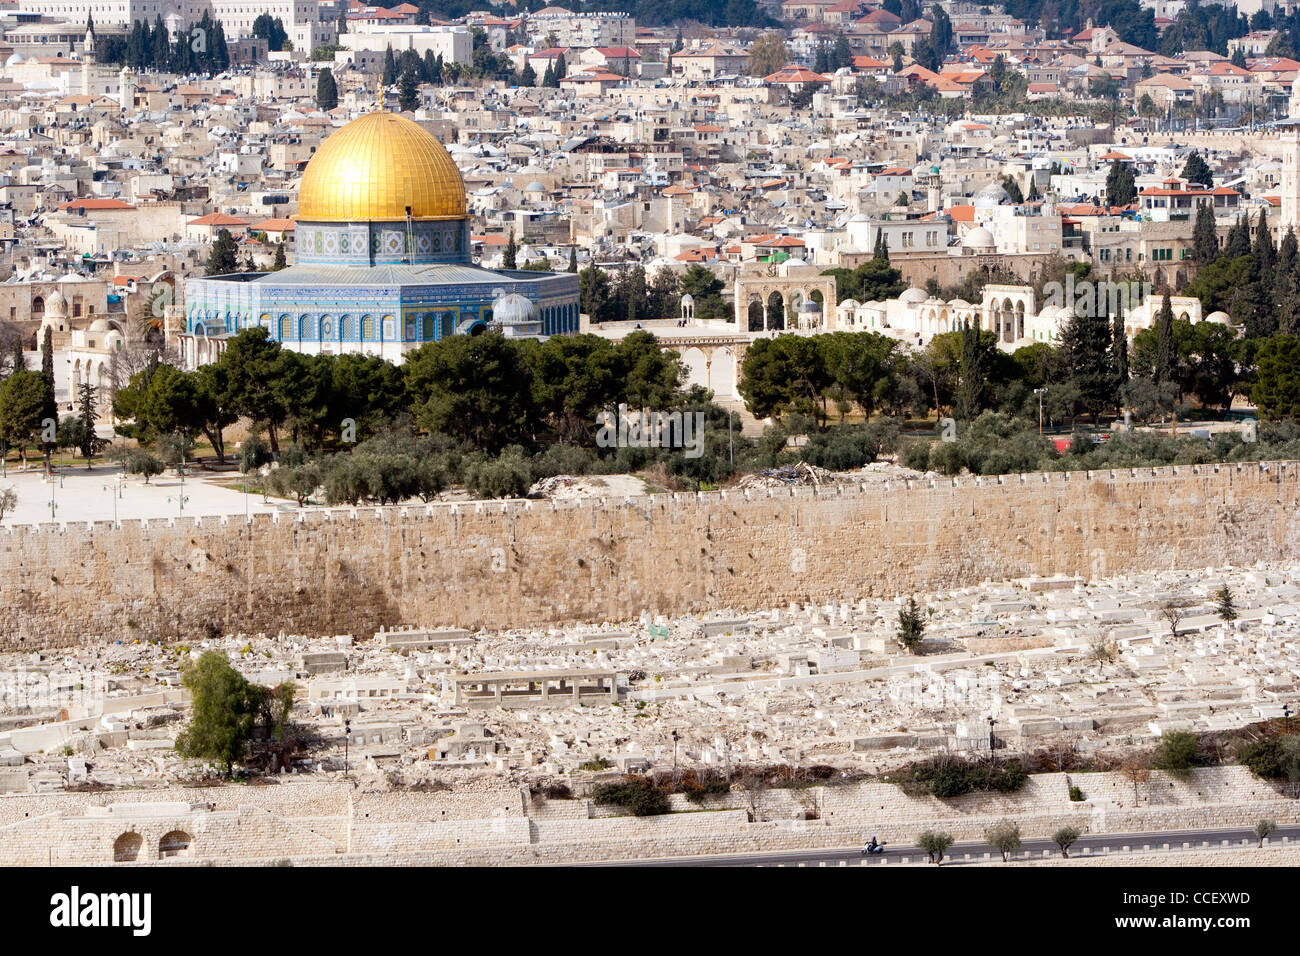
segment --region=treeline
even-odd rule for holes
[[[307,356],[281,347],[261,328],[233,335],[220,360],[189,373],[155,360],[116,394],[113,407],[123,433],[141,443],[126,462],[128,469],[148,476],[191,455],[198,437],[206,437],[219,461],[227,460],[223,430],[241,418],[249,419],[254,434],[244,445],[241,464],[247,471],[278,459],[277,491],[305,499],[322,486],[330,502],[391,501],[435,495],[454,483],[491,496],[522,494],[532,482],[552,474],[612,473],[642,470],[662,461],[665,473],[689,488],[718,482],[729,473],[728,433],[741,431],[702,389],[684,389],[682,366],[650,333],[634,332],[617,343],[592,335],[553,337],[544,342],[507,340],[497,333],[453,337],[413,350],[400,367],[380,358],[355,354]],[[704,416],[703,454],[696,457],[657,447],[607,448],[598,444],[604,414],[620,407]]]
[[[1137,0],[1008,0],[1003,5],[1006,12],[1025,22],[1027,26],[1041,26],[1051,38],[1069,37],[1079,32],[1090,19],[1097,26],[1110,25],[1123,41],[1154,52],[1158,47],[1160,36],[1154,21],[1153,10],[1142,6]]]
[[[565,8],[583,12],[609,11],[629,13],[640,24],[659,26],[682,22],[695,22],[714,27],[737,27],[770,28],[781,25],[751,0],[635,0],[631,3],[626,0],[588,0],[584,3],[571,3]]]
[[[130,30],[123,37],[111,36],[97,41],[97,57],[101,62],[128,66],[137,71],[150,70],[181,75],[200,74],[212,75],[223,72],[231,66],[223,25],[206,12],[197,24],[189,24],[172,39],[160,15],[150,24],[146,21],[134,21]]]
[[[1054,345],[1038,341],[1009,354],[999,349],[994,331],[966,328],[934,336],[923,349],[910,351],[895,339],[869,332],[802,336],[786,335],[755,341],[745,353],[739,390],[757,418],[803,416],[823,429],[833,418],[843,423],[849,415],[874,413],[921,418],[935,412],[969,422],[987,409],[1037,419],[1040,406],[1048,421],[1075,424],[1084,417],[1099,425],[1107,414],[1131,413],[1137,421],[1227,414],[1234,396],[1250,396],[1266,420],[1300,418],[1300,339],[1290,334],[1238,338],[1235,330],[1224,323],[1176,320],[1166,291],[1153,325],[1127,341],[1122,308],[1114,315],[1074,315],[1067,319]]]
[[[1201,268],[1184,290],[1184,294],[1199,298],[1206,313],[1217,310],[1228,312],[1249,339],[1264,339],[1279,333],[1292,335],[1300,333],[1300,257],[1295,230],[1289,226],[1280,243],[1275,243],[1263,209],[1253,228],[1243,212],[1219,248],[1212,215],[1204,206],[1198,212],[1194,227],[1193,258]]]

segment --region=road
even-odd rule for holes
[[[825,866],[892,863],[897,863],[906,857],[909,863],[923,862],[927,855],[914,845],[888,844],[883,854],[862,858],[859,846],[838,848],[786,850],[603,862],[595,865],[638,866]],[[1248,840],[1252,846],[1258,841],[1251,828],[1215,829],[1117,833],[1083,835],[1070,849],[1071,858],[1083,856],[1086,848],[1093,855],[1103,854],[1108,847],[1111,853],[1141,852],[1146,845],[1153,851],[1162,851],[1165,844],[1180,850],[1184,842],[1192,849],[1221,847],[1224,840],[1237,847]],[[998,855],[984,840],[954,843],[943,860],[944,865],[959,865],[965,862],[983,862],[987,852],[994,861]],[[1016,859],[1042,859],[1046,851],[1055,858],[1059,853],[1057,846],[1048,839],[1027,839],[1016,855]],[[1279,826],[1270,836],[1269,843],[1276,844],[1284,838],[1294,841],[1300,838],[1300,825]],[[963,859],[969,853],[970,861]]]

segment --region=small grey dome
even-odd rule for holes
[[[493,321],[503,325],[516,325],[537,321],[538,317],[536,306],[526,297],[517,293],[511,293],[495,300],[493,304]]]

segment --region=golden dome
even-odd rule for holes
[[[331,222],[404,221],[408,205],[414,220],[451,220],[467,218],[465,189],[461,173],[439,140],[415,123],[391,112],[379,111],[360,116],[326,138],[308,164],[300,186],[298,220]]]

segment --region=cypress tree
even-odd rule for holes
[[[1210,265],[1219,255],[1219,251],[1215,218],[1209,203],[1203,203],[1198,208],[1193,229],[1193,259],[1198,266]]]
[[[334,110],[338,105],[337,84],[330,68],[326,68],[321,71],[318,80],[316,98],[318,108],[324,111]]]
[[[959,419],[967,422],[974,419],[980,411],[980,400],[984,386],[984,378],[980,350],[980,329],[964,321],[962,325],[960,376],[955,413]]]
[[[1244,212],[1229,232],[1225,243],[1223,255],[1231,260],[1250,253],[1251,249],[1251,243],[1248,223]]]
[[[419,106],[418,90],[414,70],[408,69],[401,74],[399,86],[399,109],[404,112],[412,112]]]
[[[1059,348],[1067,360],[1070,380],[1077,390],[1083,410],[1095,417],[1112,401],[1114,385],[1111,356],[1112,333],[1105,315],[1075,315],[1069,319],[1061,331]]]
[[[1258,222],[1254,244],[1251,250],[1254,260],[1257,281],[1271,283],[1277,255],[1268,224],[1265,209],[1261,207]]]
[[[1272,295],[1279,332],[1293,335],[1300,331],[1300,281],[1297,277],[1297,272],[1300,268],[1300,255],[1297,250],[1297,238],[1293,227],[1289,227],[1279,246]]]
[[[1172,369],[1172,331],[1173,313],[1169,294],[1167,290],[1163,295],[1162,303],[1157,320],[1158,341],[1153,378],[1157,385],[1170,381]]]
[[[272,271],[279,271],[287,267],[287,263],[285,249],[285,244],[282,240],[277,245]]]
[[[571,246],[570,251],[569,262],[567,271],[572,274],[576,274],[578,272],[576,255],[576,246]]]
[[[382,70],[382,82],[384,86],[391,86],[396,80],[398,75],[396,61],[391,45],[387,47],[384,58]]]
[[[877,235],[873,251],[873,259],[880,262],[887,264],[889,263],[889,252],[887,240],[883,229],[878,229]]]
[[[511,270],[517,269],[517,246],[513,230],[510,231],[507,245],[504,252],[503,261],[503,268]]]
[[[58,423],[58,408],[55,400],[54,387],[54,364],[52,340],[52,329],[47,326],[42,339],[41,354],[41,376],[45,383],[45,393],[42,414],[42,419],[51,419]],[[45,457],[48,468],[51,452],[51,444],[45,443]]]
[[[1122,388],[1129,383],[1128,345],[1123,312],[1123,304],[1122,299],[1117,302],[1117,307],[1113,322],[1112,345],[1112,361],[1115,369],[1118,385]]]

